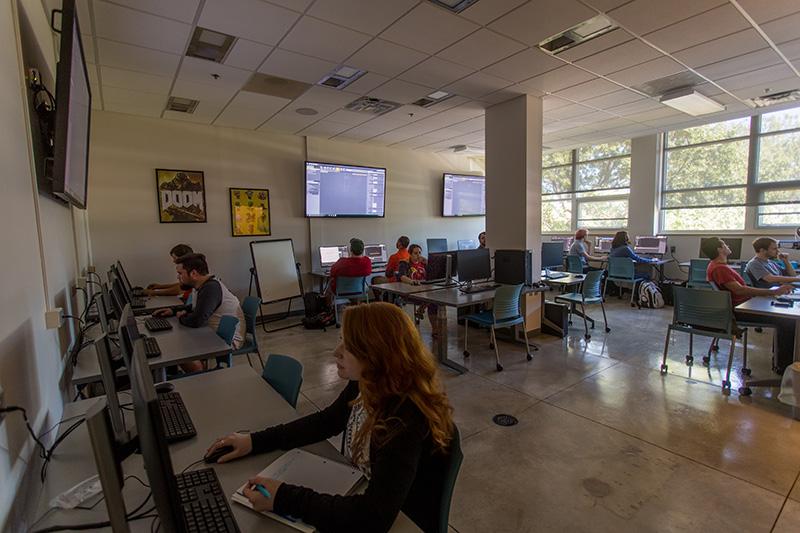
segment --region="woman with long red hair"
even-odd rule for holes
[[[251,478],[249,485],[261,484],[272,497],[268,498],[255,490],[244,490],[256,510],[273,510],[279,514],[297,517],[323,531],[388,531],[401,510],[424,531],[437,531],[439,508],[454,428],[451,408],[437,375],[437,368],[432,355],[428,352],[410,318],[399,307],[386,303],[372,303],[349,307],[343,317],[342,340],[334,352],[339,377],[350,380],[337,399],[324,410],[289,423],[250,434],[234,433],[218,440],[209,448],[208,453],[227,446],[230,451],[218,460],[223,463],[249,454],[291,449],[323,440],[343,432],[343,452],[352,464],[361,470],[369,481],[365,493],[348,496],[334,496],[264,478]]]

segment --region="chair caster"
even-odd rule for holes
[[[463,352],[463,356],[465,357],[469,357],[470,356],[470,352],[468,350],[464,350]]]
[[[702,360],[704,366],[709,366],[710,362],[710,357],[707,356],[703,356]]]
[[[741,368],[740,372],[741,372],[742,375],[749,376],[751,375],[751,369],[749,368]]]
[[[568,322],[569,325],[573,325],[573,323],[571,320],[569,321]]]
[[[668,370],[668,365],[666,364],[662,364],[660,368],[660,372],[663,374],[666,374]]]
[[[497,363],[496,368],[498,372],[503,370],[503,366],[501,364]]]
[[[584,337],[587,341],[591,339],[591,335],[589,334],[585,334]]]
[[[605,331],[606,333],[610,333],[611,332],[611,328],[607,327],[606,326]]]
[[[729,394],[731,389],[731,382],[726,380],[722,380],[722,385],[723,393],[725,394]]]
[[[532,361],[533,357],[529,352],[526,356],[526,357],[528,361]]]
[[[754,331],[760,333],[764,332],[763,331],[763,328],[759,327],[754,328]]]
[[[694,358],[690,355],[688,355],[685,357],[686,365],[691,366],[693,365]]]

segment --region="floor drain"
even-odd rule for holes
[[[495,424],[502,426],[512,426],[518,424],[518,419],[512,415],[504,414],[497,414],[492,419]]]

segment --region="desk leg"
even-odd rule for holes
[[[443,365],[462,374],[468,371],[465,367],[447,358],[448,345],[447,310],[447,306],[439,304],[435,320],[438,336],[433,338],[433,351],[439,362]]]

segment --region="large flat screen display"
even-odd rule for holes
[[[485,178],[481,176],[460,175],[444,173],[443,200],[443,216],[447,217],[462,216],[485,216]]]
[[[384,217],[386,169],[380,168],[313,162],[306,162],[305,177],[306,217]]]

